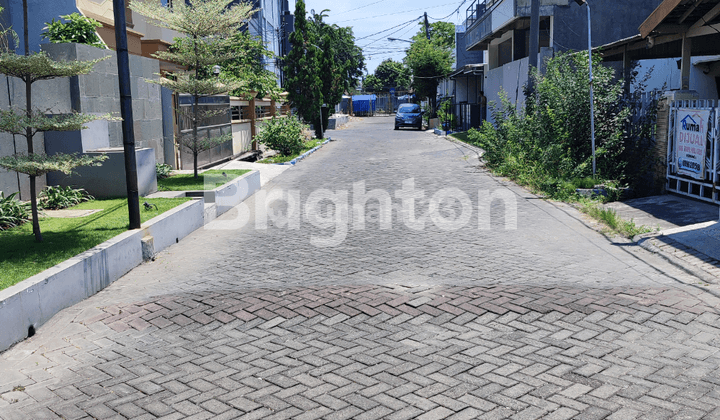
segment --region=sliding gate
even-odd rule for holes
[[[668,191],[715,203],[720,204],[720,189],[718,189],[720,165],[718,161],[720,160],[718,134],[719,136],[720,114],[717,101],[711,100],[687,100],[673,102],[670,108],[668,129],[667,172],[667,187]]]

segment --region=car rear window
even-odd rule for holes
[[[403,113],[415,113],[420,112],[420,108],[419,105],[415,104],[403,104],[399,106],[398,111],[398,112]]]

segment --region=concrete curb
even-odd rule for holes
[[[705,283],[714,284],[720,284],[720,280],[715,276],[711,274],[699,267],[689,264],[685,261],[673,255],[662,250],[652,243],[653,238],[666,234],[670,234],[684,231],[688,227],[671,229],[658,233],[647,233],[634,236],[631,241],[644,249],[657,255],[691,275],[696,277]],[[447,140],[456,143],[477,153],[480,159],[485,151],[478,147],[461,141],[450,136],[443,136]],[[583,222],[589,228],[594,229],[590,224]],[[715,222],[709,222],[700,225],[707,225]]]
[[[140,229],[125,232],[100,244],[93,248],[5,289],[0,291],[0,324],[2,328],[0,336],[0,351],[4,351],[16,343],[23,340],[59,312],[97,293],[148,259],[197,230],[213,219],[246,199],[260,189],[259,171],[254,170],[213,190],[215,202],[206,204],[203,196],[172,209],[144,223]],[[213,217],[207,218],[209,212]]]
[[[638,245],[646,250],[659,256],[675,266],[705,282],[711,284],[720,284],[720,282],[718,278],[699,267],[688,263],[680,258],[675,256],[670,253],[664,251],[655,245],[652,240],[657,237],[664,236],[664,232],[658,233],[648,233],[634,236],[632,240]],[[682,228],[668,230],[668,232],[677,230]]]
[[[433,129],[433,134],[445,137],[451,134],[456,133],[456,131],[454,131],[450,130],[446,131],[436,128]]]
[[[477,154],[479,159],[482,159],[483,153],[484,155],[484,150],[479,147],[476,146],[462,141],[451,136],[443,136],[444,139],[448,141],[452,142],[468,149],[476,153]]]
[[[205,207],[204,225],[208,223],[212,220],[226,212],[246,199],[261,188],[261,183],[260,172],[256,169],[251,171],[237,178],[232,180],[221,186],[209,191],[193,191],[188,193],[194,196],[204,197]]]
[[[280,163],[276,163],[276,165],[295,165],[301,160],[305,158],[319,149],[330,141],[333,140],[329,137],[319,145],[304,153],[292,160],[287,162]]]

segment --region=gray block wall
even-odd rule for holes
[[[69,176],[59,172],[52,172],[47,175],[48,184],[75,187],[81,187],[96,198],[127,197],[127,188],[125,180],[124,153],[122,149],[113,148],[86,153],[93,156],[104,154],[109,157],[101,166],[79,167],[74,175]],[[153,149],[136,149],[135,153],[137,162],[138,192],[140,196],[145,196],[157,191],[157,182]]]
[[[73,112],[120,115],[120,104],[116,56],[114,51],[78,44],[44,44],[40,47],[53,58],[61,60],[87,60],[110,56],[106,60],[99,62],[90,74],[33,83],[33,106],[58,115]],[[154,59],[130,55],[131,87],[136,148],[152,148],[157,162],[165,162],[163,131],[163,105],[160,94],[160,86],[146,81],[156,79],[159,72],[159,62]],[[90,129],[73,132],[59,132],[37,133],[34,138],[35,151],[75,153],[122,146],[122,130],[120,121],[99,121],[90,124]],[[19,79],[9,78],[0,75],[0,108],[17,107],[23,109],[25,105],[25,86]],[[20,199],[29,200],[29,177],[0,169],[0,188],[6,195],[20,190]],[[0,157],[28,151],[25,137],[0,133]],[[45,177],[39,177],[38,182],[38,191],[45,186]]]
[[[110,58],[98,63],[90,74],[71,78],[71,91],[73,110],[85,113],[112,113],[119,117],[120,113],[120,100],[116,52],[109,50],[104,50],[82,44],[44,44],[43,49],[52,57],[58,59],[69,59],[90,60],[109,56]],[[157,80],[159,71],[159,60],[131,55],[129,57],[135,140],[137,148],[154,148],[157,162],[164,162],[162,116],[162,104],[159,85],[147,82],[147,80]],[[108,122],[108,142],[104,147],[123,147],[121,121]]]
[[[659,5],[663,0],[606,0],[601,2],[591,2],[592,42],[593,48],[638,34],[640,25]],[[555,47],[560,50],[587,50],[587,7],[577,5],[573,0],[566,6],[554,6],[554,36]]]
[[[40,81],[33,83],[32,102],[33,106],[54,113],[66,113],[72,110],[69,93],[69,79],[55,79],[57,80]],[[21,80],[0,75],[0,109],[16,108],[24,110],[26,104],[25,97],[25,85]],[[14,192],[20,192],[19,198],[23,200],[29,200],[29,177],[23,174],[19,174],[0,168],[0,189],[6,196]],[[0,157],[19,153],[27,153],[27,142],[25,136],[0,133]],[[44,134],[40,132],[33,136],[33,149],[40,152],[44,152]],[[37,192],[46,186],[45,177],[37,177]]]

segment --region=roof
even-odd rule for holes
[[[647,18],[640,26],[637,35],[610,43],[596,48],[606,60],[620,59],[623,53],[628,52],[632,59],[645,59],[678,57],[682,55],[682,37],[693,38],[699,38],[698,42],[692,42],[691,55],[695,56],[720,54],[720,0],[664,0]]]
[[[644,38],[648,36],[652,33],[673,33],[709,31],[715,31],[709,27],[720,23],[720,1],[716,0],[664,0],[639,27],[640,35]]]
[[[453,79],[457,77],[470,75],[475,76],[482,75],[483,73],[484,64],[469,64],[460,68],[449,74],[448,78]]]

